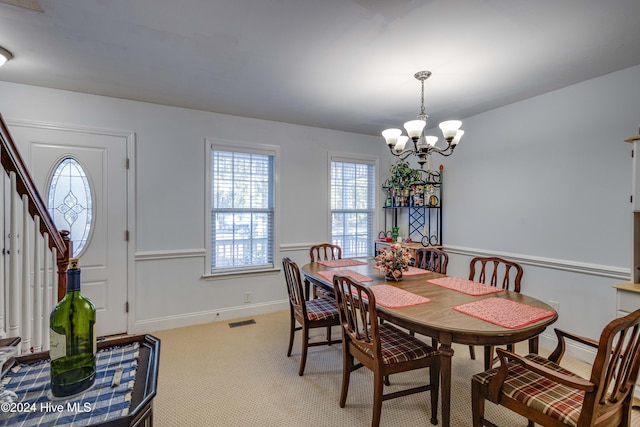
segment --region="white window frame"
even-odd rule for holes
[[[328,179],[327,183],[328,193],[328,219],[329,241],[333,242],[332,214],[333,212],[331,204],[331,180],[332,162],[357,163],[369,165],[373,165],[375,169],[374,173],[372,195],[373,199],[370,210],[372,219],[370,239],[370,244],[366,255],[357,255],[361,257],[368,257],[373,256],[375,251],[376,229],[378,222],[378,214],[377,203],[379,191],[379,158],[372,156],[366,156],[355,154],[350,154],[334,152],[329,152],[328,161]],[[345,257],[344,250],[343,248],[343,257]]]
[[[280,147],[272,145],[249,143],[206,138],[204,143],[205,149],[205,222],[204,245],[205,249],[204,278],[215,278],[232,275],[268,273],[276,272],[280,270],[278,259],[280,259],[278,230],[280,221],[279,196],[279,181]],[[211,152],[215,150],[270,155],[274,157],[273,173],[274,203],[273,233],[272,240],[273,265],[269,266],[242,267],[221,269],[212,273],[211,268],[212,257],[211,228],[212,205],[211,196],[212,183],[211,166]]]

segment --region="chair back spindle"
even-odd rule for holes
[[[435,248],[423,248],[415,250],[415,267],[443,274],[447,274],[448,256],[445,251]]]
[[[305,302],[305,297],[299,269],[296,263],[286,256],[283,260],[283,269],[287,286],[289,298],[291,304],[291,308],[298,314],[301,316],[306,311]]]
[[[636,310],[634,319],[632,315],[611,321],[601,334],[597,353],[593,366],[590,381],[598,386],[597,393],[585,394],[585,408],[595,408],[594,416],[598,413],[607,412],[608,408],[618,405],[627,397],[633,393],[640,363],[640,310]]]
[[[311,247],[309,251],[310,261],[311,263],[316,262],[342,259],[342,251],[339,245],[328,243],[321,243]],[[314,286],[313,291],[313,297],[323,297],[334,298],[330,291],[320,289]]]
[[[310,258],[310,262],[324,261],[329,260],[336,260],[342,258],[342,251],[340,246],[328,243],[322,243],[311,247],[309,252]]]
[[[341,321],[351,341],[359,347],[364,352],[370,351],[372,355],[380,354],[380,344],[376,338],[378,335],[378,317],[375,308],[375,297],[371,291],[366,287],[355,287],[349,277],[337,276],[334,279],[334,288]],[[368,300],[368,304],[364,303]]]
[[[523,273],[522,267],[517,263],[497,257],[474,257],[470,263],[470,267],[469,280],[473,280],[477,282],[488,284],[495,287],[500,283],[501,288],[507,290],[512,290],[516,292],[520,292],[521,281]],[[476,278],[476,271],[479,265],[479,270]],[[513,283],[513,288],[510,287]]]

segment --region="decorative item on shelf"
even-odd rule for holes
[[[389,242],[387,243],[393,242],[392,233],[391,231],[380,231],[378,236],[380,240],[380,241],[385,242]]]
[[[375,267],[384,275],[386,280],[398,281],[402,280],[403,272],[408,270],[410,259],[410,255],[408,250],[400,245],[390,245],[389,248],[382,249],[381,253],[375,257],[376,263]]]
[[[394,241],[396,241],[398,240],[399,232],[399,228],[397,227],[392,227],[392,231],[391,236]]]
[[[436,147],[438,137],[434,136],[426,136],[422,133],[427,127],[427,120],[428,116],[425,112],[424,103],[424,81],[430,77],[432,73],[429,71],[419,71],[413,76],[420,81],[422,87],[421,108],[420,113],[415,120],[408,121],[404,125],[407,132],[408,136],[402,135],[402,130],[394,128],[384,130],[382,134],[392,154],[404,160],[411,155],[417,156],[421,169],[424,169],[424,164],[429,162],[429,155],[433,152],[446,156],[450,156],[465,132],[459,128],[463,123],[458,120],[450,120],[441,122],[439,126],[447,143],[445,148]],[[405,147],[410,138],[413,143],[413,148]],[[430,164],[426,169],[430,171]]]
[[[420,194],[423,190],[423,182],[420,174],[426,172],[421,170],[411,168],[409,164],[401,160],[390,166],[390,176],[385,182],[383,187],[387,189],[387,199],[384,207],[409,207],[420,206],[421,200],[424,200],[424,195]]]
[[[396,189],[397,190],[410,190],[411,185],[420,181],[420,171],[415,169],[411,168],[409,164],[403,160],[399,160],[390,167],[390,177],[388,181],[388,186]]]

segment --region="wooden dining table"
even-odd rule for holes
[[[360,281],[367,286],[384,284],[399,288],[412,294],[428,298],[429,302],[397,308],[390,308],[377,304],[377,310],[380,318],[420,334],[434,338],[438,341],[441,361],[441,399],[442,425],[446,427],[450,425],[451,380],[452,368],[451,359],[454,354],[452,343],[483,346],[501,345],[524,341],[537,336],[548,326],[557,320],[557,313],[548,304],[524,294],[506,290],[482,295],[472,295],[428,282],[428,280],[447,277],[443,275],[425,270],[411,275],[404,275],[401,281],[386,281],[383,274],[376,269],[374,259],[360,259],[361,265],[342,265],[334,269],[318,263],[307,263],[302,269],[307,287],[312,284],[333,292],[333,285],[324,272],[336,271],[343,275],[348,275],[357,280],[365,277],[372,280]],[[453,308],[488,298],[496,298],[521,303],[537,311],[546,310],[550,312],[546,318],[521,326],[501,326],[459,311]],[[529,352],[538,353],[537,340],[529,340]],[[495,302],[514,305],[507,301],[491,300]]]

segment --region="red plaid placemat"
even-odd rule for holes
[[[407,271],[403,271],[403,276],[408,276],[424,274],[431,273],[431,271],[414,267],[413,266],[409,266]]]
[[[344,267],[360,265],[365,265],[368,263],[353,259],[339,259],[337,260],[332,260],[318,261],[317,263],[326,267],[331,268]]]
[[[431,302],[431,299],[404,290],[394,286],[381,284],[383,285],[374,285],[369,287],[375,296],[376,304],[388,308],[400,308],[420,304]]]
[[[360,282],[369,282],[374,280],[369,277],[356,272],[352,270],[332,270],[330,271],[319,271],[317,273],[329,281],[329,282],[333,282],[334,275],[349,276],[356,280]]]
[[[553,316],[554,312],[515,301],[493,297],[480,300],[452,307],[454,310],[486,321],[505,328],[519,328]]]
[[[444,277],[440,278],[427,280],[427,282],[469,295],[478,296],[499,292],[503,289],[480,283],[456,277]]]

